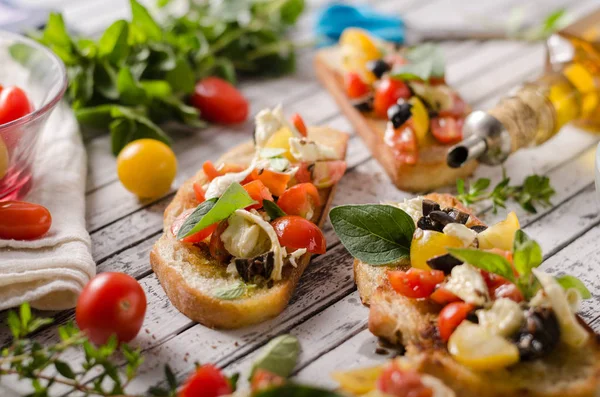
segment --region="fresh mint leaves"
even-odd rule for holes
[[[272,339],[263,349],[253,364],[249,377],[250,380],[257,369],[263,369],[280,376],[286,378],[292,373],[297,363],[300,351],[300,345],[298,339],[294,336],[285,334]]]
[[[349,205],[339,206],[332,209],[329,216],[334,229],[343,244],[353,257],[372,265],[385,265],[394,263],[404,259],[408,259],[413,234],[415,230],[415,224],[411,217],[399,208],[388,205],[367,204],[369,205]]]

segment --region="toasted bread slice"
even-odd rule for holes
[[[457,178],[463,178],[472,174],[477,166],[478,162],[472,161],[459,168],[451,168],[447,166],[446,161],[447,146],[433,142],[419,149],[419,160],[416,165],[401,164],[397,162],[391,148],[384,141],[384,135],[386,127],[386,121],[374,118],[357,110],[352,104],[345,93],[343,78],[340,72],[341,57],[339,47],[332,47],[319,51],[315,57],[314,66],[318,77],[334,98],[347,118],[351,121],[354,127],[369,148],[372,154],[381,164],[395,185],[402,190],[417,192],[432,190],[442,186],[453,184]]]
[[[150,255],[152,267],[167,295],[175,307],[188,317],[209,327],[230,329],[243,327],[261,322],[276,316],[284,310],[300,277],[310,262],[310,254],[302,255],[297,261],[297,267],[285,266],[282,280],[275,282],[271,288],[258,288],[247,291],[241,298],[234,300],[222,300],[213,296],[215,289],[232,285],[240,280],[226,273],[226,266],[213,259],[205,246],[181,243],[170,232],[171,224],[182,211],[197,206],[193,189],[194,182],[206,183],[206,176],[200,171],[197,175],[184,183],[166,210],[164,216],[164,233],[155,244]],[[336,149],[341,159],[345,157],[348,135],[338,131],[322,127],[311,127],[308,132],[308,138]],[[218,163],[233,163],[248,166],[254,154],[254,145],[248,142],[233,149],[220,158]],[[321,226],[325,218],[336,186],[319,191],[323,205],[315,213],[312,220]]]

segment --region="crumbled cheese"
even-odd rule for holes
[[[448,223],[443,229],[443,233],[449,235],[456,237],[462,241],[465,247],[469,247],[473,243],[477,236],[477,233],[473,230],[460,223]]]
[[[469,264],[465,263],[454,267],[448,280],[445,285],[445,288],[466,302],[479,306],[485,306],[490,300],[487,286],[483,278],[478,270]]]
[[[300,248],[302,249],[298,249],[291,253],[290,253],[288,258],[292,266],[297,267],[297,263],[296,260],[307,252],[306,248]]]
[[[290,153],[299,161],[308,162],[312,163],[313,162],[327,160],[337,160],[339,156],[333,148],[317,142],[311,141],[305,138],[291,137],[289,139]]]
[[[260,226],[254,222],[240,215],[236,212],[229,217],[228,222],[228,226],[220,236],[224,246],[231,255],[238,258],[250,259],[269,251],[269,238]]]
[[[391,204],[401,209],[407,213],[413,220],[416,224],[423,215],[422,209],[423,203],[423,197],[420,196],[415,198],[410,199],[406,199],[402,202]]]
[[[293,125],[290,124],[285,118],[282,107],[283,106],[279,105],[272,109],[264,109],[257,114],[255,118],[255,144],[257,148],[263,147],[272,135],[282,127],[288,127],[294,134],[298,136],[300,135]]]
[[[546,298],[550,304],[559,322],[561,339],[570,346],[575,347],[580,347],[585,344],[589,337],[588,332],[581,326],[572,310],[566,294],[564,290],[556,281],[554,277],[537,269],[533,269],[532,271],[542,286]]]
[[[524,320],[524,314],[520,305],[512,300],[505,298],[500,298],[493,302],[492,308],[486,309],[481,309],[476,312],[480,326],[487,329],[493,334],[508,337],[515,333],[520,327]]]

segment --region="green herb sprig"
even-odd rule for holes
[[[497,213],[498,208],[506,208],[506,201],[513,200],[520,204],[522,208],[531,213],[537,213],[537,206],[547,207],[551,206],[550,199],[555,193],[548,177],[535,174],[528,176],[522,185],[510,185],[510,178],[504,173],[502,180],[490,190],[491,180],[487,178],[480,178],[470,185],[467,190],[464,179],[458,179],[456,185],[457,193],[458,191],[457,199],[467,206],[485,200],[491,200],[494,213]]]

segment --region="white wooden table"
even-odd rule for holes
[[[296,376],[302,381],[334,386],[328,375],[333,370],[380,362],[387,357],[374,354],[377,342],[367,329],[368,309],[361,305],[352,277],[352,259],[327,224],[328,253],[314,258],[301,280],[288,308],[277,318],[266,323],[236,331],[216,331],[192,322],[171,305],[149,265],[149,250],[162,231],[162,214],[179,184],[196,172],[204,160],[212,160],[239,141],[251,137],[252,122],[235,128],[211,127],[201,131],[175,134],[173,147],[179,160],[179,174],[171,193],[157,200],[140,202],[124,189],[117,179],[114,158],[110,152],[109,137],[105,135],[87,141],[89,164],[87,192],[87,219],[99,272],[106,271],[126,272],[139,280],[147,295],[148,309],[143,330],[134,342],[145,350],[146,361],[140,376],[131,386],[131,392],[142,392],[162,378],[163,364],[168,363],[181,380],[193,369],[195,361],[216,363],[228,372],[244,371],[259,348],[277,334],[290,333],[300,338],[303,348]],[[520,151],[506,163],[508,174],[516,184],[533,172],[549,175],[556,191],[552,208],[543,209],[537,214],[528,214],[517,206],[509,206],[519,214],[522,227],[542,245],[545,255],[544,269],[554,273],[568,272],[581,278],[593,292],[595,298],[585,302],[581,314],[596,331],[600,330],[600,229],[596,227],[600,222],[593,181],[594,153],[599,137],[567,126],[559,135],[542,147]],[[395,189],[330,97],[316,81],[312,67],[312,51],[303,51],[296,75],[274,80],[243,82],[242,89],[252,103],[253,114],[263,107],[283,103],[288,113],[299,112],[309,124],[326,124],[349,133],[348,170],[338,189],[333,205],[398,200],[411,195]],[[474,108],[488,108],[503,94],[541,71],[545,52],[541,44],[501,41],[464,41],[441,43],[447,59],[447,79]],[[379,0],[370,2],[385,12],[400,13],[410,21],[447,18],[459,21],[484,15],[508,15],[518,0],[487,1],[421,0]],[[93,34],[116,18],[127,16],[126,0],[47,0],[42,4],[64,9],[67,21],[78,30]],[[540,19],[558,6],[565,6],[576,15],[583,15],[600,5],[597,0],[539,0],[532,3],[533,17]],[[301,19],[298,37],[309,37],[315,14],[309,11]],[[480,166],[475,177],[489,177],[498,182],[502,169]],[[480,212],[489,224],[500,220],[506,213],[493,214],[485,205]],[[36,333],[35,338],[41,341],[56,340],[55,328]],[[57,325],[73,318],[73,311],[54,314]],[[8,342],[8,331],[0,328],[0,346]],[[324,0],[310,0],[312,8]],[[21,0],[25,3],[42,3],[38,0]]]

